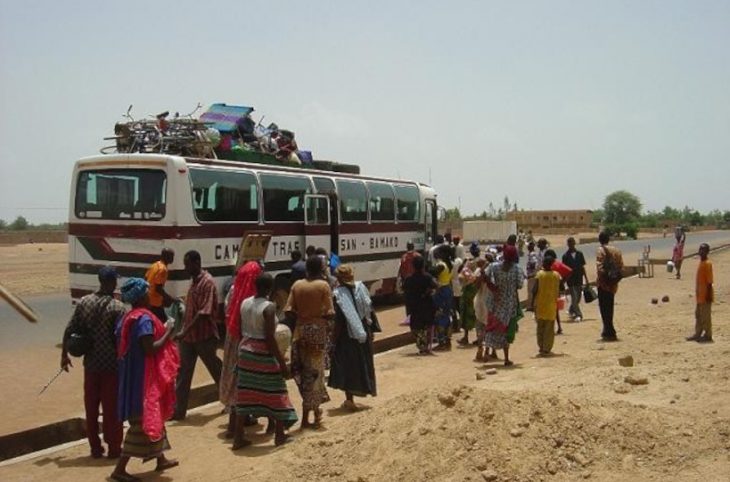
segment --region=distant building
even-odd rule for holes
[[[521,210],[507,212],[506,219],[516,221],[519,229],[539,229],[562,228],[590,228],[592,221],[592,210]]]

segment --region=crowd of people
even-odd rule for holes
[[[464,333],[457,343],[463,346],[470,345],[469,334],[473,328],[477,335],[471,343],[476,346],[475,361],[498,359],[497,350],[503,351],[504,366],[512,366],[508,350],[514,340],[525,311],[533,312],[536,323],[537,356],[551,356],[555,336],[563,333],[560,316],[564,304],[569,299],[568,313],[572,322],[583,322],[581,300],[591,302],[597,298],[602,324],[601,338],[605,343],[618,341],[614,320],[615,296],[622,278],[624,265],[621,251],[611,244],[608,232],[599,233],[599,247],[596,253],[596,291],[592,287],[585,268],[586,260],[573,237],[566,238],[566,252],[560,258],[543,237],[535,241],[531,232],[509,236],[504,245],[487,248],[484,252],[475,241],[466,249],[459,238],[437,236],[433,247],[422,257],[410,243],[402,257],[398,272],[399,284],[404,293],[407,319],[413,333],[419,356],[451,349],[451,338],[454,333]],[[712,342],[711,314],[712,292],[712,265],[707,259],[710,247],[704,243],[699,250],[701,260],[697,275],[696,294],[697,303],[695,332],[688,341]],[[673,250],[674,268],[680,270],[685,240],[685,232],[678,229],[675,234],[676,244]],[[528,299],[523,306],[517,294],[526,282]]]
[[[179,464],[163,454],[170,448],[165,425],[168,420],[184,421],[186,417],[192,380],[197,359],[201,359],[219,389],[219,397],[230,417],[224,438],[231,440],[233,451],[251,445],[246,428],[257,424],[259,418],[267,421],[266,434],[272,434],[277,447],[288,442],[287,430],[299,421],[302,429],[322,427],[322,404],[330,400],[328,388],[344,391],[343,411],[355,412],[361,409],[354,398],[377,395],[372,343],[374,333],[380,329],[367,288],[358,280],[351,265],[331,263],[326,251],[309,247],[305,261],[299,251],[293,252],[289,294],[274,293],[274,277],[264,271],[263,260],[248,260],[239,267],[225,297],[220,297],[212,276],[203,268],[199,252],[189,250],[182,260],[191,279],[180,326],[164,310],[176,302],[165,290],[169,267],[176,253],[167,248],[142,278],[127,278],[120,288],[121,301],[114,298],[119,276],[113,267],[104,267],[98,272],[99,290],[80,299],[63,335],[61,368],[72,368],[71,354],[84,357],[84,396],[91,457],[118,459],[110,478],[122,482],[140,480],[126,471],[130,457],[158,461],[155,470],[161,472]],[[291,401],[285,380],[293,377],[302,400],[301,420]],[[217,320],[221,317],[225,323],[223,361],[217,356],[220,338]],[[106,450],[99,436],[99,405],[103,411],[102,432]],[[123,423],[130,425],[123,437]]]
[[[179,464],[164,455],[170,446],[164,424],[169,420],[185,421],[195,366],[199,357],[219,389],[219,398],[229,416],[225,437],[236,451],[251,444],[246,429],[264,419],[277,447],[288,442],[288,430],[299,421],[301,429],[317,429],[323,425],[322,405],[330,400],[328,388],[344,391],[343,411],[359,411],[355,397],[377,396],[373,351],[373,334],[381,330],[366,286],[355,278],[354,268],[310,245],[305,252],[293,251],[288,290],[275,290],[275,281],[258,258],[244,261],[236,271],[231,287],[221,297],[197,250],[186,252],[182,261],[191,280],[179,326],[164,311],[176,302],[164,288],[176,253],[167,248],[142,278],[127,278],[120,288],[121,301],[114,298],[119,276],[113,267],[102,267],[98,273],[99,290],[80,299],[64,333],[60,366],[67,371],[73,365],[69,353],[84,357],[84,397],[88,440],[92,457],[119,459],[110,478],[122,482],[140,480],[126,471],[131,457],[157,461],[156,471],[164,471]],[[562,333],[560,314],[565,293],[570,299],[568,314],[575,323],[583,320],[581,301],[597,298],[603,327],[600,338],[609,343],[619,340],[613,321],[614,301],[623,270],[622,252],[610,244],[608,233],[601,232],[596,256],[596,293],[591,286],[585,269],[586,260],[573,237],[567,239],[567,249],[560,259],[544,238],[525,240],[526,252],[521,253],[520,236],[510,236],[503,245],[484,250],[475,242],[465,247],[459,238],[438,237],[431,249],[421,255],[409,242],[398,269],[398,284],[404,295],[407,320],[420,356],[450,350],[452,335],[460,332],[459,345],[476,347],[476,361],[498,360],[500,351],[505,366],[511,366],[510,349],[526,311],[534,312],[538,356],[551,356],[555,335]],[[708,244],[701,244],[696,283],[696,329],[687,341],[712,342],[713,276]],[[302,401],[300,416],[295,409],[285,382],[294,379]],[[220,343],[218,320],[224,320],[223,360],[217,354]],[[527,283],[528,303],[521,303],[517,292]],[[99,436],[99,406],[103,412],[102,432],[106,450]],[[684,247],[683,232],[676,241]],[[123,437],[123,422],[130,426]]]

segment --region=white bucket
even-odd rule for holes
[[[672,273],[674,269],[675,265],[671,260],[667,262],[666,266],[667,272]]]

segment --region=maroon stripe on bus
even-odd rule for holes
[[[331,231],[330,226],[307,226],[297,223],[270,223],[265,225],[251,224],[222,223],[218,224],[206,224],[198,226],[179,226],[102,224],[70,223],[68,227],[68,233],[73,236],[90,237],[148,239],[192,239],[242,237],[247,231],[263,231],[270,232],[275,236],[289,236],[306,235],[329,235]],[[375,233],[421,231],[423,226],[418,223],[346,223],[339,226],[339,235],[366,233]]]

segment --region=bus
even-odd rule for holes
[[[224,285],[233,275],[242,238],[249,233],[269,233],[271,238],[264,257],[265,270],[275,276],[277,286],[287,286],[293,249],[304,253],[307,246],[322,247],[354,267],[356,279],[363,281],[374,296],[394,294],[400,257],[411,241],[420,252],[429,249],[437,228],[437,202],[435,190],[423,183],[312,169],[212,159],[187,158],[161,154],[117,154],[88,157],[76,162],[72,176],[69,215],[69,278],[72,301],[99,288],[96,274],[103,265],[114,266],[122,278],[143,276],[149,265],[159,259],[162,248],[172,248],[176,253],[174,263],[170,266],[166,290],[173,296],[183,296],[191,283],[183,265],[183,255],[191,249],[200,252],[203,266],[215,279],[221,294]]]

